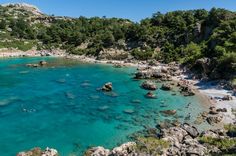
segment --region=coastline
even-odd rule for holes
[[[228,112],[220,112],[219,114],[223,116],[223,121],[219,124],[222,128],[224,124],[231,124],[236,122],[235,115],[233,112],[236,108],[236,97],[232,96],[232,92],[229,91],[222,88],[220,88],[218,84],[213,84],[213,82],[212,81],[206,82],[191,79],[188,74],[187,74],[182,71],[179,72],[181,72],[179,76],[171,76],[172,80],[178,83],[179,82],[185,81],[191,89],[193,89],[196,94],[196,95],[200,97],[203,103],[203,107],[216,107],[216,109],[221,109],[226,108]],[[135,61],[129,62],[117,60],[96,60],[96,58],[95,57],[91,57],[80,55],[67,54],[64,50],[47,50],[39,51],[35,50],[23,52],[22,51],[0,52],[0,58],[24,57],[40,57],[47,56],[58,57],[62,57],[68,59],[73,59],[78,60],[82,62],[88,63],[111,64],[118,67],[123,67],[128,66],[140,68],[150,68],[153,70],[161,70],[161,69],[166,67],[166,65],[164,64],[160,64],[160,63],[156,66],[150,66],[147,61]],[[225,96],[229,96],[233,98],[232,99],[227,101],[228,100],[223,100],[221,99]]]

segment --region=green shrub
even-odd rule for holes
[[[220,138],[204,137],[200,137],[199,140],[202,143],[204,143],[215,146],[222,150],[227,151],[236,146],[236,139],[224,138]]]
[[[158,155],[162,154],[162,150],[168,148],[170,144],[168,144],[170,143],[163,140],[153,137],[140,137],[136,138],[136,140],[137,145],[136,148],[137,152],[144,153],[150,155]]]

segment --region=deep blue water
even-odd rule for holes
[[[143,130],[143,126],[155,126],[156,123],[167,118],[160,115],[159,110],[176,109],[179,116],[186,116],[190,111],[194,117],[203,109],[197,97],[184,97],[178,94],[174,97],[171,92],[167,92],[159,90],[156,91],[158,99],[147,99],[143,96],[148,92],[139,87],[141,82],[132,79],[135,68],[114,68],[110,65],[106,65],[75,63],[73,61],[53,58],[45,58],[49,63],[48,67],[38,68],[30,68],[25,66],[26,63],[36,63],[43,58],[15,58],[17,59],[0,59],[0,156],[12,156],[21,151],[30,149],[34,147],[52,147],[57,149],[62,156],[66,156],[70,154],[80,155],[87,147],[101,145],[110,148],[129,140],[127,136],[139,130]],[[96,90],[108,81],[112,81],[114,88],[114,92],[110,95],[105,94]],[[128,109],[135,112],[131,114],[123,113]],[[142,103],[132,103],[131,100],[140,100]],[[191,103],[190,108],[185,108],[190,101]],[[163,107],[164,104],[169,107]],[[178,120],[182,121],[183,117]],[[162,85],[158,84],[159,88]]]

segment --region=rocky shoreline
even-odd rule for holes
[[[231,125],[225,128],[226,129],[207,130],[200,133],[197,128],[186,123],[176,126],[172,126],[167,128],[155,129],[149,130],[149,134],[144,137],[136,137],[133,142],[128,142],[121,145],[110,150],[100,146],[91,148],[87,150],[84,154],[84,156],[146,156],[150,155],[173,156],[195,156],[216,155],[235,154],[236,150],[236,126]],[[17,156],[58,156],[58,152],[54,149],[47,148],[44,151],[39,148],[35,148],[29,151],[17,153]]]
[[[157,134],[154,130],[150,136],[148,136],[141,138],[137,138],[135,142],[129,142],[122,145],[111,150],[106,149],[102,147],[94,147],[85,152],[85,156],[145,156],[149,155],[174,156],[189,156],[187,155],[196,156],[214,155],[232,154],[236,152],[235,144],[236,145],[235,131],[219,129],[215,130],[209,130],[199,133],[197,128],[188,124],[184,123],[184,124],[167,128],[161,129]],[[222,141],[228,142],[225,145]]]
[[[141,62],[134,60],[125,61],[109,60],[98,60],[84,56],[80,56],[67,54],[63,51],[54,50],[52,51],[32,51],[28,53],[24,52],[1,52],[0,57],[36,57],[45,56],[62,57],[68,59],[76,59],[88,63],[92,63],[113,64],[114,68],[119,68],[127,66],[133,66],[139,68],[134,78],[137,79],[147,79],[146,84],[143,84],[142,88],[149,90],[156,90],[155,85],[151,81],[153,80],[164,83],[160,89],[166,90],[167,91],[172,90],[173,87],[179,87],[180,92],[185,96],[192,96],[197,94],[203,97],[203,102],[206,107],[209,107],[209,112],[202,112],[196,120],[196,124],[200,124],[206,120],[210,125],[223,128],[224,124],[235,124],[236,120],[235,119],[236,105],[235,107],[236,100],[233,91],[227,90],[223,87],[227,84],[219,81],[219,83],[213,82],[206,82],[193,79],[190,75],[183,72],[178,64],[174,63],[168,64],[162,64],[158,62],[155,62],[150,65],[150,62],[146,61]],[[101,147],[93,148],[87,152],[87,155],[99,156],[120,155],[129,155],[130,147],[129,145],[136,146],[136,143],[127,143],[110,151]],[[196,142],[196,138],[192,137],[186,139],[192,143],[195,143],[193,147],[187,147],[194,150],[198,149],[201,150],[196,152],[192,154],[200,153],[204,155],[210,151],[201,145],[198,144],[198,139]],[[180,155],[189,155],[186,149],[187,145],[185,144],[177,147],[179,151],[172,151],[172,154],[177,155],[181,153]],[[183,132],[183,127],[174,127],[176,128],[166,130],[169,131]],[[170,149],[162,152],[166,153],[163,155],[171,155]],[[126,151],[126,153],[120,154],[119,151]],[[169,142],[173,143],[172,140],[165,139]],[[141,154],[134,153],[130,155],[134,155],[139,155]],[[180,143],[185,142],[183,138]],[[171,137],[176,137],[173,133]],[[47,155],[50,156],[55,156],[53,155]],[[212,131],[215,133],[213,129]]]

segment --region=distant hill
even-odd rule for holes
[[[97,17],[89,18],[83,17],[75,18],[49,15],[43,14],[37,7],[24,3],[20,4],[8,4],[0,6],[0,50],[12,49],[26,51],[32,49],[42,50],[43,49],[63,49],[70,53],[81,55],[91,55],[95,56],[99,59],[135,59],[142,60],[155,59],[166,63],[176,61],[185,65],[200,75],[198,77],[206,76],[217,79],[222,78],[234,79],[236,70],[236,13],[228,10],[217,8],[213,8],[209,11],[203,10],[174,11],[163,14],[159,12],[154,13],[152,17],[144,19],[139,23],[135,23],[127,19],[113,18],[101,18]]]

